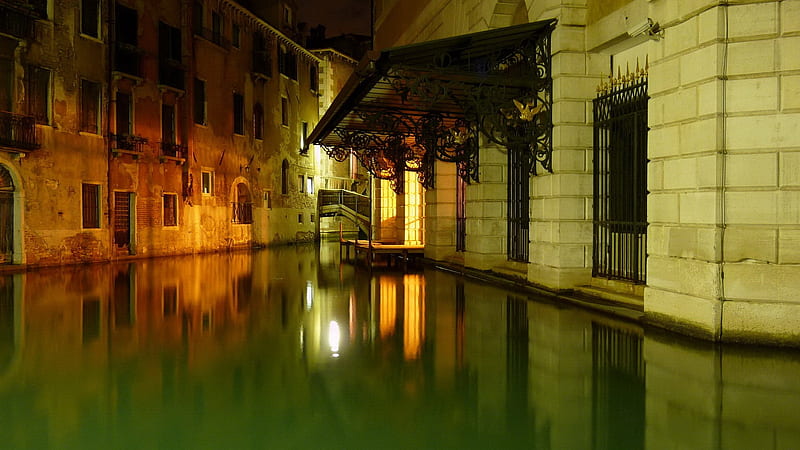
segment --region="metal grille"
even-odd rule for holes
[[[456,251],[466,251],[466,186],[467,184],[462,177],[456,175]]]
[[[629,280],[639,284],[645,281],[646,265],[646,196],[647,144],[647,81],[645,77],[634,82],[617,85],[602,93],[594,100],[594,165],[593,276]]]
[[[126,192],[114,192],[114,238],[115,244],[119,247],[129,246],[130,242],[130,193]]]
[[[519,148],[509,148],[508,153],[508,232],[507,236],[508,258],[515,261],[528,262],[529,258],[529,180],[531,165],[529,153]]]
[[[82,184],[82,216],[83,220],[82,224],[83,228],[100,228],[99,205],[100,200],[99,195],[99,185],[89,184]]]

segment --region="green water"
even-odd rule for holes
[[[371,273],[339,262],[337,246],[324,246],[320,251],[306,247],[41,270],[0,277],[0,448],[297,449],[535,448],[540,449],[711,449],[800,448],[800,354],[789,350],[719,346],[683,339],[631,323],[427,269],[407,274],[378,270]]]

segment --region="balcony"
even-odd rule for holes
[[[264,50],[260,51],[257,50],[253,52],[253,70],[252,68],[254,74],[266,77],[271,77],[271,72],[272,62],[268,51]]]
[[[141,60],[142,50],[135,46],[127,43],[117,42],[115,45],[114,68],[115,71],[133,76],[141,79]]]
[[[232,222],[235,224],[253,224],[252,203],[248,202],[232,202]]]
[[[14,6],[6,4],[0,4],[0,33],[12,36],[16,38],[25,40],[34,38],[34,21],[38,14],[34,8],[24,8],[21,6]]]
[[[0,111],[0,147],[25,152],[31,151],[40,147],[37,137],[35,123],[35,117],[21,115],[3,111]]]
[[[221,32],[217,31],[207,28],[195,28],[195,34],[217,45],[224,49],[230,49],[231,45],[229,40],[223,36]]]
[[[173,88],[182,91],[184,90],[184,67],[177,61],[170,59],[163,58],[159,60],[159,84]]]
[[[138,159],[143,153],[145,144],[147,143],[147,139],[136,135],[120,134],[109,134],[109,138],[111,142],[111,149],[112,153],[115,157],[124,154],[130,154],[134,159]]]
[[[187,146],[168,142],[162,142],[160,144],[161,151],[160,162],[172,161],[176,163],[176,165],[182,165],[186,160],[188,152]]]

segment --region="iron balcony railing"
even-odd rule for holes
[[[184,67],[177,61],[166,58],[161,58],[159,61],[159,84],[172,87],[180,90],[184,90]]]
[[[370,201],[369,197],[345,190],[319,190],[319,207],[334,205],[340,205],[348,208],[357,214],[362,216],[369,217],[370,211]]]
[[[109,134],[109,138],[111,141],[111,148],[117,150],[122,150],[131,152],[142,153],[144,149],[144,145],[147,143],[147,139],[136,135],[120,134]]]
[[[253,220],[252,203],[250,202],[232,202],[232,222],[236,224],[252,224]]]
[[[35,18],[38,14],[33,7],[27,8],[20,6],[5,4],[0,4],[0,33],[6,34],[21,39],[30,39],[34,38],[35,27],[34,29]]]
[[[187,146],[179,144],[167,142],[161,142],[160,144],[162,155],[164,156],[176,158],[186,158],[187,150]]]
[[[114,70],[120,72],[139,77],[141,77],[141,60],[142,50],[135,46],[127,43],[117,42],[115,46]]]
[[[16,114],[4,111],[0,111],[0,145],[5,147],[26,150],[33,150],[39,148],[40,145],[37,136],[35,124],[35,117]]]
[[[272,64],[270,56],[268,51],[264,50],[260,51],[256,49],[253,53],[253,73],[260,74],[266,76],[271,76],[271,68]]]

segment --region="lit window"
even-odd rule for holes
[[[271,209],[272,207],[272,202],[271,191],[265,191],[264,194],[264,204],[267,209]]]
[[[201,175],[202,187],[202,194],[207,195],[214,195],[214,172],[210,171],[202,171]]]
[[[95,184],[88,184],[84,183],[82,186],[82,224],[83,228],[100,228],[100,186]]]
[[[314,193],[314,181],[313,177],[310,176],[306,178],[306,191],[309,195]]]
[[[163,226],[177,226],[177,194],[163,194]]]
[[[300,149],[301,153],[306,153],[308,149],[307,146],[308,124],[307,122],[302,122],[301,127],[300,145]]]

